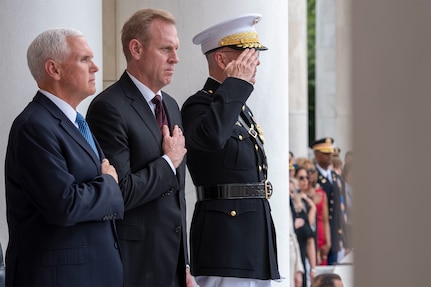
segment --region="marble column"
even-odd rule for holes
[[[289,0],[289,81],[288,85],[289,107],[289,149],[294,153],[295,157],[308,157],[308,114],[307,63],[307,1],[301,0]]]
[[[316,131],[316,138],[320,138],[330,136],[334,138],[336,146],[340,147],[342,155],[348,150],[352,149],[351,138],[351,97],[349,89],[349,81],[350,77],[349,70],[350,66],[349,59],[349,37],[348,32],[349,24],[346,20],[346,6],[345,1],[335,0],[322,0],[316,2],[316,123],[315,127]]]
[[[12,0],[1,0],[0,5],[0,53],[2,57],[2,63],[0,67],[0,76],[2,83],[0,87],[0,93],[2,100],[0,107],[1,120],[0,125],[0,162],[4,162],[9,130],[13,120],[33,98],[37,90],[37,86],[28,69],[26,57],[27,48],[33,39],[41,32],[53,27],[68,27],[77,29],[84,33],[86,39],[94,53],[94,60],[101,70],[102,66],[102,0],[84,0],[64,1],[52,0],[22,0],[18,1]],[[8,236],[4,190],[4,177],[0,176],[0,183],[0,229],[0,239],[4,251],[7,243]],[[96,78],[97,91],[102,91],[102,71],[98,72]],[[80,104],[78,108],[84,115],[89,102],[92,96]],[[4,175],[4,165],[0,164],[0,174]]]
[[[336,137],[336,103],[335,99],[336,95],[336,12],[336,0],[322,0],[316,2],[316,96],[316,121],[315,125],[316,133],[316,138],[329,136]]]
[[[336,47],[335,51],[336,55],[336,64],[335,62],[336,75],[335,90],[336,88],[335,103],[336,116],[335,129],[336,130],[335,137],[337,146],[341,148],[341,157],[344,161],[344,155],[348,150],[354,150],[352,136],[352,126],[353,116],[352,112],[351,75],[351,57],[350,53],[351,49],[351,40],[349,16],[349,4],[344,0],[336,0]]]

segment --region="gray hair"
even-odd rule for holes
[[[77,30],[68,28],[54,28],[43,32],[36,37],[30,45],[27,51],[27,60],[28,66],[32,75],[37,82],[45,78],[45,62],[50,59],[60,63],[67,58],[70,51],[67,41],[67,37],[76,36],[84,36],[81,32]]]

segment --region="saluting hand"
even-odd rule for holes
[[[237,59],[230,62],[225,68],[224,73],[226,77],[233,77],[242,79],[253,84],[255,83],[255,79],[256,69],[257,65],[259,65],[259,52],[254,49],[245,49],[238,57]]]

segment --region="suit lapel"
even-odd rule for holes
[[[99,163],[100,161],[88,143],[76,127],[57,106],[50,100],[45,96],[39,92],[35,95],[34,101],[37,102],[43,106],[50,112],[53,117],[59,121],[59,124],[65,132],[71,136],[86,152],[93,160],[95,163]],[[94,139],[101,158],[103,158],[103,153],[96,139]]]
[[[162,153],[162,136],[155,117],[148,104],[136,86],[126,72],[124,72],[119,81],[124,91],[124,93],[130,100],[132,109],[137,113],[144,123],[144,124],[154,137],[160,148],[160,152]],[[167,117],[170,130],[172,131],[173,125],[176,124],[181,125],[181,116],[178,110],[178,106],[174,99],[162,91],[163,102]],[[184,190],[184,178],[185,170],[183,167],[185,166],[186,158],[185,157],[182,164],[177,170],[177,176],[179,184],[183,186],[179,190]]]
[[[144,123],[151,132],[157,141],[160,142],[162,138],[159,127],[156,120],[154,115],[145,99],[142,95],[139,90],[134,84],[125,71],[120,79],[122,87],[123,86],[126,96],[131,99],[131,105],[133,109],[140,117]]]

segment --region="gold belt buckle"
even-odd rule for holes
[[[270,199],[272,195],[273,191],[272,183],[267,180],[265,180],[264,183],[265,197],[266,199]]]

